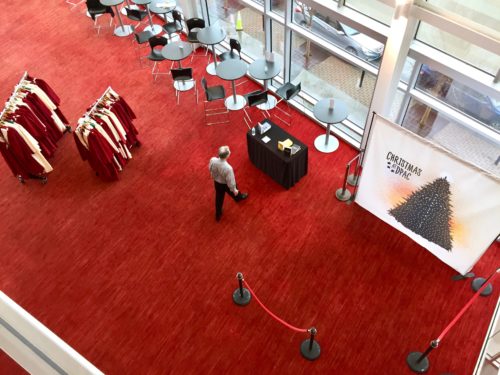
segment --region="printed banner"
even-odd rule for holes
[[[468,272],[499,234],[500,228],[500,179],[457,157],[440,147],[379,116],[375,115],[367,146],[356,202],[424,247],[444,262],[462,274]]]

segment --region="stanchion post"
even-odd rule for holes
[[[248,304],[250,302],[251,298],[251,294],[248,289],[244,288],[243,287],[243,280],[244,280],[242,272],[238,272],[236,276],[238,280],[239,286],[233,293],[233,300],[237,305],[244,306]]]
[[[356,160],[358,159],[355,170],[353,174],[349,174],[347,178],[347,183],[352,186],[357,186],[359,177],[359,169],[360,167],[359,160],[361,153],[360,153],[353,159],[348,163],[350,164]]]
[[[411,352],[408,356],[406,361],[411,370],[417,373],[426,373],[429,368],[429,361],[427,357],[431,351],[439,346],[439,339],[437,339],[432,341],[427,349],[423,353],[419,352]]]
[[[310,338],[303,341],[301,344],[300,350],[303,357],[307,359],[312,361],[317,359],[320,355],[320,345],[314,339],[317,333],[317,329],[315,327],[311,327],[308,331],[310,334]]]
[[[349,172],[350,166],[349,162],[346,166],[346,168],[343,185],[342,188],[337,190],[336,193],[336,198],[341,201],[347,201],[350,199],[351,195],[350,191],[347,190],[347,180]]]

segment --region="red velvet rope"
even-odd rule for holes
[[[251,288],[245,280],[243,280],[243,282],[246,287],[250,292],[261,307],[272,317],[276,320],[292,330],[302,333],[307,333],[309,329],[302,329],[291,325],[278,317],[274,314],[260,301]]]
[[[450,323],[442,332],[437,339],[440,343],[443,338],[448,332],[457,322],[462,316],[465,312],[472,304],[478,297],[483,290],[487,287],[489,283],[493,280],[496,275],[500,270],[500,269],[498,269],[486,279],[484,283],[481,287],[473,296],[469,301],[461,310],[457,315]]]

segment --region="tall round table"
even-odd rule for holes
[[[213,58],[214,61],[208,65],[206,69],[207,73],[212,75],[216,75],[217,59],[215,49],[215,45],[223,41],[226,37],[226,33],[222,27],[217,24],[215,24],[199,30],[197,33],[197,38],[199,42],[203,44],[212,46]]]
[[[268,80],[273,78],[279,74],[281,70],[281,63],[275,61],[271,62],[264,59],[258,59],[251,63],[249,67],[249,74],[253,77],[260,80],[264,80],[264,90],[267,91],[268,89]],[[275,107],[277,102],[276,98],[272,95],[268,95],[268,102],[258,105],[257,107],[262,110],[269,110]]]
[[[149,4],[154,0],[134,0],[134,3],[140,5],[145,5],[146,7],[147,12],[150,26],[145,27],[144,30],[147,31],[151,31],[152,35],[157,35],[161,33],[163,30],[161,26],[153,23],[152,17],[151,16],[151,12],[149,8]]]
[[[238,60],[232,59],[234,60],[227,60],[219,63],[216,69],[216,73],[221,79],[231,81],[232,89],[232,96],[226,98],[225,103],[226,108],[230,110],[238,110],[242,109],[246,105],[246,101],[244,97],[236,94],[235,83],[234,81],[242,77],[246,74],[247,70],[247,64],[243,61],[238,59]]]
[[[334,99],[334,109],[330,108],[330,99],[323,99],[318,101],[314,107],[313,113],[316,119],[327,124],[326,134],[321,135],[316,138],[314,142],[315,147],[320,151],[326,153],[330,153],[334,151],[339,147],[339,140],[333,136],[330,137],[330,129],[331,125],[341,122],[347,118],[348,114],[348,109],[345,103],[340,100]]]
[[[150,4],[149,5],[149,10],[154,13],[157,14],[163,14],[165,22],[167,21],[167,14],[175,9],[177,5],[175,0],[151,0]],[[158,6],[158,4],[166,4],[169,6]]]
[[[117,36],[121,37],[125,37],[133,33],[134,29],[131,25],[124,25],[122,20],[121,15],[118,9],[118,5],[120,5],[125,0],[100,0],[100,3],[105,6],[112,6],[115,8],[115,12],[118,16],[119,21],[120,25],[119,27],[115,28],[114,33]]]
[[[182,41],[177,41],[168,44],[162,48],[161,52],[162,56],[171,61],[178,61],[178,67],[182,68],[181,64],[181,60],[187,58],[193,51],[191,43]],[[179,91],[188,91],[194,87],[194,81],[174,81],[174,87]]]

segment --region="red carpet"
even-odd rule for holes
[[[170,77],[164,76],[154,83],[148,70],[139,70],[131,39],[114,37],[108,33],[97,37],[88,18],[80,12],[70,12],[66,4],[48,6],[46,1],[14,1],[4,10],[10,14],[0,26],[4,39],[0,80],[0,96],[7,98],[24,70],[49,82],[62,99],[62,109],[73,124],[108,85],[124,96],[139,117],[135,123],[143,143],[116,183],[102,183],[79,157],[72,136],[64,136],[51,163],[55,169],[45,187],[33,179],[21,186],[11,174],[4,161],[0,161],[1,251],[0,288],[106,374],[409,374],[405,361],[408,351],[425,349],[472,295],[468,281],[451,282],[454,271],[416,244],[355,204],[348,206],[336,200],[333,193],[341,185],[345,164],[356,152],[343,142],[333,155],[316,152],[312,140],[324,130],[297,113],[290,132],[309,145],[309,174],[288,192],[257,169],[248,160],[242,111],[231,114],[233,123],[208,127],[203,122],[203,104],[196,105],[191,92],[182,94],[180,106],[176,106]],[[497,282],[493,298],[480,298],[431,356],[431,373],[471,374],[500,289]],[[221,223],[214,221],[214,194],[206,163],[222,143],[232,146],[231,160],[241,189],[250,191],[249,199],[238,206],[227,199]],[[244,308],[236,307],[230,298],[237,285],[235,273],[241,271],[267,307],[285,320],[299,327],[317,326],[322,353],[320,359],[311,363],[300,357],[299,344],[305,337],[274,322],[255,302]],[[488,275],[499,263],[497,244],[490,249],[474,269],[478,275]],[[204,72],[205,58],[197,57],[193,66],[198,79]],[[0,359],[0,373],[16,373],[8,361]],[[254,84],[238,86],[240,92],[252,91]],[[210,85],[220,80],[210,77]]]

